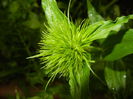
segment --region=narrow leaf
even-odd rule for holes
[[[70,76],[69,78],[71,79],[69,81],[71,94],[73,97],[73,99],[87,99],[89,90],[89,80],[90,70],[86,64],[82,69],[81,71],[75,72],[74,73],[71,69]]]
[[[108,21],[105,21],[103,25],[96,30],[91,36],[90,34],[89,40],[91,41],[99,39],[102,39],[107,37],[111,31],[117,32],[120,31],[120,30],[124,23],[127,23],[129,19],[133,19],[133,15],[128,15],[130,16],[123,16],[116,19],[116,21],[110,21],[112,20]]]
[[[75,76],[71,67],[69,70],[70,75],[69,73],[69,79],[70,91],[73,98],[80,99],[80,94],[78,88],[78,84],[75,78]]]

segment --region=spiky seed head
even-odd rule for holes
[[[81,70],[82,70],[83,64],[87,62],[89,64],[90,60],[91,62],[91,57],[90,55],[85,49],[89,47],[91,43],[88,39],[89,35],[88,31],[87,33],[86,31],[88,27],[86,26],[80,27],[82,26],[76,27],[73,23],[65,22],[67,21],[64,21],[57,23],[50,27],[47,27],[47,31],[46,31],[42,34],[42,38],[40,43],[40,47],[39,54],[41,61],[45,64],[44,68],[46,69],[46,73],[51,77],[55,77],[58,73],[61,77],[62,76],[68,77],[69,73],[69,68],[71,67],[74,71],[75,72]]]

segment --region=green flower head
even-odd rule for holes
[[[47,27],[47,32],[44,32],[42,36],[42,39],[40,45],[41,49],[40,50],[40,54],[42,62],[46,65],[44,67],[46,70],[47,74],[51,75],[49,76],[54,76],[58,74],[59,74],[62,76],[68,76],[69,74],[69,68],[73,68],[74,72],[82,70],[82,66],[83,67],[85,63],[88,64],[91,62],[91,57],[89,53],[88,53],[86,49],[88,49],[90,46],[92,42],[92,41],[89,40],[89,37],[94,30],[91,28],[86,26],[82,26],[76,27],[73,23],[69,23],[65,21],[61,21],[63,22],[57,22],[57,23],[53,25],[55,26]],[[99,24],[98,24],[99,26],[102,22]]]

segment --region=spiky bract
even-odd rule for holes
[[[40,45],[41,49],[40,50],[40,54],[42,62],[45,64],[44,68],[46,69],[46,73],[51,77],[55,77],[58,74],[60,74],[60,76],[64,76],[68,77],[69,73],[69,68],[72,68],[74,72],[81,71],[84,64],[89,64],[91,60],[91,57],[87,50],[85,50],[89,48],[91,43],[88,38],[89,38],[90,33],[91,33],[95,30],[92,28],[86,26],[88,25],[84,25],[77,27],[72,23],[66,22],[67,21],[62,21],[62,22],[55,24],[53,25],[55,26],[47,27],[47,32],[45,31],[42,35],[42,39]],[[88,68],[90,68],[89,65]]]

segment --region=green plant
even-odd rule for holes
[[[39,44],[40,45],[40,49],[37,55],[31,57],[29,58],[34,58],[39,57],[44,65],[43,69],[44,68],[46,73],[50,78],[50,79],[47,84],[51,81],[53,81],[56,76],[62,77],[60,76],[62,76],[67,78],[69,82],[71,95],[75,99],[87,99],[88,95],[89,77],[91,71],[97,78],[98,76],[93,72],[91,64],[95,63],[95,57],[93,53],[93,50],[98,50],[97,46],[95,46],[95,41],[97,41],[101,46],[106,38],[107,40],[109,36],[109,35],[116,34],[119,32],[124,23],[127,23],[129,19],[133,19],[133,15],[119,17],[114,21],[110,20],[106,21],[97,13],[91,4],[89,0],[87,0],[88,8],[88,13],[89,19],[88,19],[80,24],[82,25],[77,26],[72,22],[70,21],[69,17],[69,13],[68,11],[68,16],[65,16],[59,9],[57,5],[55,0],[42,0],[42,6],[46,16],[48,24],[45,31],[43,31],[41,40]],[[121,47],[130,42],[124,41],[127,38],[129,41],[130,37],[126,37],[126,35],[132,35],[132,30],[129,30],[125,35],[122,41],[122,44],[116,45],[116,46],[113,52],[107,56],[103,57],[102,56],[102,60],[107,60],[106,64],[104,65],[109,65],[109,61],[112,60],[117,60],[129,54],[133,53],[132,46],[130,45],[127,49],[123,49],[123,55],[119,55],[117,51],[119,51]],[[109,78],[108,73],[113,72],[110,74],[118,73],[111,70],[110,72],[110,69],[105,69],[105,78],[108,86],[111,88],[117,89],[121,84],[112,84]],[[121,75],[125,75],[125,72],[120,72],[117,77],[121,77]],[[125,80],[123,82],[122,84],[125,84]],[[70,8],[70,4],[69,6],[68,10]],[[94,57],[94,59],[91,58]]]

